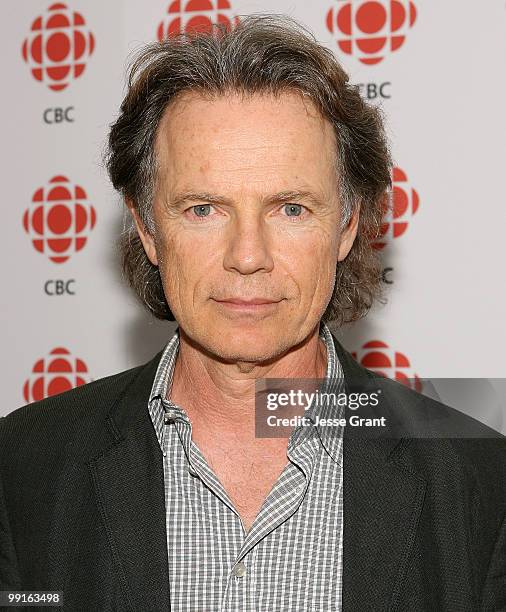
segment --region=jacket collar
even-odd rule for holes
[[[343,469],[343,483],[344,505],[342,612],[352,612],[358,610],[394,610],[413,544],[426,489],[426,480],[403,465],[402,457],[409,441],[400,437],[397,416],[405,412],[408,406],[401,405],[395,394],[388,390],[390,384],[382,384],[383,378],[379,377],[357,363],[334,336],[336,348],[343,370],[348,393],[354,387],[373,389],[376,382],[384,393],[378,416],[387,416],[386,424],[379,437],[367,438],[360,434],[354,435],[355,431],[349,424],[345,427]],[[351,414],[347,408],[346,413],[348,420]]]
[[[158,362],[161,356],[161,352],[139,369],[134,379],[120,395],[109,412],[106,423],[113,441],[112,445],[89,462],[96,497],[108,535],[112,554],[117,563],[120,587],[129,601],[129,611],[134,612],[148,608],[154,610],[170,610],[166,532],[166,521],[162,454],[147,409],[147,402]]]

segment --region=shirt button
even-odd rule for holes
[[[245,564],[241,561],[242,562],[237,563],[233,569],[233,572],[235,576],[239,577],[243,577],[246,573],[246,568]]]
[[[168,424],[175,420],[177,416],[177,413],[175,409],[171,408],[166,411],[166,413],[164,419],[164,424]]]

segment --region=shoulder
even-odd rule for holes
[[[506,504],[506,437],[478,420],[461,411],[414,390],[405,384],[392,380],[362,366],[336,341],[339,358],[343,366],[345,380],[355,390],[372,390],[381,389],[381,400],[379,406],[366,415],[376,417],[386,416],[389,428],[385,436],[394,440],[388,445],[392,450],[391,458],[396,462],[432,481],[440,479],[442,488],[452,479],[457,479],[464,485],[475,487],[482,491],[490,490],[489,496],[504,500],[501,505]],[[476,414],[480,414],[482,406],[477,406]],[[353,432],[360,437],[364,432]]]
[[[393,453],[393,457],[434,483],[438,482],[442,488],[448,488],[450,482],[459,483],[462,489],[473,490],[490,499],[495,499],[497,506],[506,509],[506,437],[478,420],[458,410],[415,391],[404,385],[387,379],[380,382],[387,395],[391,417],[395,422],[394,427],[398,427],[402,438]]]
[[[154,370],[162,353],[158,353],[153,359],[146,363],[91,382],[54,396],[19,407],[0,419],[0,447],[4,461],[20,453],[26,457],[28,452],[51,452],[61,449],[63,445],[68,449],[72,442],[85,444],[100,436],[110,410],[135,384],[143,372]],[[146,388],[147,398],[150,390]]]
[[[137,376],[142,366],[138,366],[106,377],[101,378],[59,394],[21,406],[5,416],[3,420],[3,429],[22,427],[36,421],[40,425],[54,421],[61,423],[62,419],[80,420],[91,415],[95,416],[107,408],[111,400]]]

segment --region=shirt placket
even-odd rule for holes
[[[258,557],[259,553],[257,545],[259,541],[269,536],[276,528],[287,520],[297,511],[303,500],[308,487],[317,457],[318,446],[309,440],[293,448],[289,454],[289,462],[267,498],[245,539],[237,558],[236,562],[229,573],[226,591],[224,595],[221,612],[230,612],[235,611],[256,612],[255,608],[250,595],[255,592],[254,584],[259,572]]]

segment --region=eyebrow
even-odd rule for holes
[[[201,202],[203,201],[215,204],[233,204],[233,200],[224,196],[221,196],[206,192],[195,192],[187,191],[176,195],[169,204],[177,208],[188,202]],[[322,205],[320,198],[313,192],[306,190],[285,190],[263,198],[263,204],[272,204],[285,202],[289,202],[295,200],[308,200],[318,206]]]

